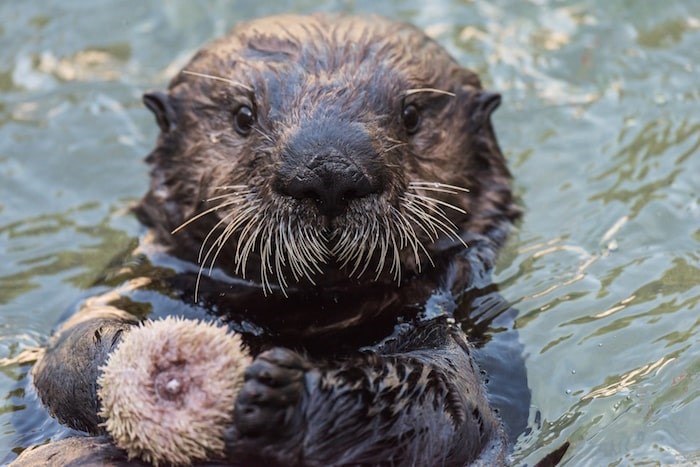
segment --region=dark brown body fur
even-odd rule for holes
[[[465,289],[488,282],[495,255],[518,212],[511,198],[509,175],[488,118],[499,102],[499,96],[483,91],[475,74],[459,66],[442,48],[413,27],[379,18],[284,16],[243,23],[229,35],[202,49],[171,83],[168,93],[153,93],[144,97],[163,131],[148,161],[153,167],[151,188],[136,211],[153,234],[143,253],[152,263],[167,262],[171,270],[160,275],[133,265],[121,279],[148,276],[97,304],[89,302],[56,336],[34,372],[38,393],[60,421],[87,432],[99,433],[95,380],[102,362],[122,333],[140,319],[171,313],[201,313],[209,319],[222,319],[242,335],[256,356],[236,406],[225,461],[244,464],[319,465],[373,464],[404,465],[504,464],[507,450],[501,423],[490,408],[467,339],[450,314]],[[136,293],[157,293],[187,304],[197,293],[197,307],[154,309],[149,316],[130,306]]]

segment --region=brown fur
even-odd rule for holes
[[[438,182],[470,189],[470,193],[440,194],[434,196],[465,210],[465,214],[449,209],[442,209],[461,232],[479,233],[502,240],[501,230],[518,215],[509,190],[509,175],[488,119],[491,109],[482,109],[484,93],[476,74],[459,66],[440,46],[411,26],[378,18],[281,16],[242,24],[227,36],[202,49],[184,69],[237,82],[240,86],[182,72],[170,83],[171,128],[163,132],[148,160],[153,166],[151,189],[139,207],[140,218],[157,232],[159,242],[169,246],[176,255],[197,263],[199,249],[211,228],[235,208],[220,209],[171,234],[182,223],[217,204],[206,200],[222,195],[221,186],[246,185],[261,206],[279,214],[281,221],[306,225],[324,225],[332,231],[350,228],[360,217],[379,218],[391,207],[399,208],[399,198],[406,193],[409,182]],[[332,114],[332,123],[349,119],[364,126],[380,158],[385,177],[383,192],[350,202],[347,212],[328,225],[308,201],[278,195],[272,185],[283,162],[284,149],[292,135],[318,116],[318,112]],[[245,271],[237,270],[229,259],[235,256],[241,227],[226,243],[215,265],[230,274],[261,280],[256,261],[249,261]],[[241,104],[252,105],[257,112],[256,130],[244,138],[231,131],[234,107]],[[412,101],[423,110],[420,131],[408,136],[399,122],[403,101]],[[346,281],[348,272],[338,273],[331,265],[313,279],[325,283]],[[401,256],[402,270],[417,274],[414,251],[404,247]],[[415,228],[430,257],[439,253],[419,227]],[[427,88],[454,93],[454,97],[434,92],[419,92],[407,96],[407,90]],[[371,273],[360,278],[365,282],[375,279]],[[427,265],[426,252],[420,251],[422,263]]]
[[[152,165],[151,187],[136,211],[155,236],[155,244],[181,260],[164,275],[148,267],[132,272],[149,276],[142,289],[184,302],[178,312],[204,312],[202,317],[220,319],[242,335],[254,358],[236,402],[234,423],[226,437],[226,461],[244,465],[425,465],[504,464],[507,452],[503,428],[490,406],[465,334],[454,322],[453,311],[466,289],[487,286],[495,255],[519,213],[512,200],[509,174],[489,120],[501,97],[483,90],[479,80],[415,27],[381,18],[314,15],[273,17],[241,24],[228,35],[203,48],[171,83],[167,93],[150,93],[144,99],[162,129],[156,147],[146,160]],[[94,387],[102,363],[120,337],[136,320],[117,315],[84,320],[61,330],[34,371],[38,394],[60,421],[99,434]],[[251,126],[240,118],[243,105],[254,115]],[[419,124],[407,117],[407,109],[419,113]],[[313,191],[319,179],[327,192]],[[92,317],[89,305],[79,312]],[[137,303],[132,312],[143,317]]]

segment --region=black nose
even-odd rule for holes
[[[368,177],[361,173],[360,169],[355,166],[349,165],[328,163],[322,165],[315,170],[304,170],[279,188],[282,193],[297,199],[310,199],[315,201],[319,212],[323,215],[331,217],[337,216],[344,211],[351,200],[364,197],[373,192],[373,187]]]
[[[383,176],[383,165],[364,126],[358,123],[326,119],[309,120],[301,124],[282,151],[282,163],[277,172],[274,188],[280,194],[298,199],[309,199],[314,201],[319,212],[324,216],[333,217],[343,213],[351,201],[381,191]]]

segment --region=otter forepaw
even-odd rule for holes
[[[238,395],[235,408],[234,422],[240,435],[248,437],[272,436],[278,436],[293,428],[295,416],[299,402],[304,390],[304,376],[308,366],[304,359],[296,353],[282,348],[274,348],[259,355],[246,371],[244,384]]]

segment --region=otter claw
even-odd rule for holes
[[[239,432],[242,436],[254,437],[266,435],[278,435],[291,427],[287,426],[293,418],[304,389],[304,376],[307,366],[302,357],[295,353],[286,349],[274,348],[259,355],[245,372],[245,382],[238,395],[235,408],[234,422]]]

